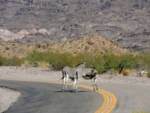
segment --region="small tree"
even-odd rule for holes
[[[118,65],[118,69],[119,73],[123,73],[121,72],[125,69],[131,69],[136,67],[137,61],[136,63],[136,58],[132,55],[125,55],[121,56],[119,60],[120,60]]]

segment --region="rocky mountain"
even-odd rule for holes
[[[150,0],[0,0],[0,38],[6,41],[11,40],[18,40],[22,42],[41,42],[45,41],[46,42],[51,39],[58,39],[56,40],[67,38],[81,37],[85,35],[96,33],[100,35],[111,39],[116,42],[122,47],[127,48],[131,50],[142,51],[150,51]]]
[[[95,35],[85,36],[78,39],[70,39],[58,41],[54,40],[49,41],[51,42],[46,42],[40,43],[42,42],[34,43],[33,42],[27,43],[23,43],[15,41],[4,41],[0,40],[0,55],[2,55],[6,57],[23,57],[27,55],[34,50],[41,51],[41,52],[48,51],[52,52],[65,53],[63,52],[74,54],[74,55],[82,53],[87,53],[95,55],[100,54],[102,55],[106,53],[113,53],[117,55],[118,55],[129,52],[125,49],[120,48],[118,45],[113,43],[112,41],[98,35],[94,34]]]

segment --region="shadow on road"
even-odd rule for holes
[[[87,93],[89,91],[77,90],[78,91],[70,89],[68,90],[59,90],[54,92],[63,93]]]

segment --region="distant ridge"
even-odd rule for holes
[[[52,39],[59,40],[65,37],[71,38],[76,37],[97,33],[114,41],[118,43],[122,47],[135,51],[150,51],[150,0],[0,0],[0,27],[1,31],[0,34],[0,38],[3,38],[5,40],[9,40],[16,39],[23,42],[34,42],[36,43],[45,41]]]

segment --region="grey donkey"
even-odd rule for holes
[[[63,84],[63,91],[67,89],[68,89],[69,81],[69,79],[72,83],[72,87],[76,92],[77,90],[78,86],[77,88],[78,76],[78,71],[77,73],[76,68],[72,68],[67,66],[63,68],[62,71],[62,78],[63,82],[62,80]]]
[[[85,80],[91,80],[92,82],[93,90],[96,91],[98,90],[97,81],[97,71],[93,68],[87,68],[86,69],[85,64],[81,64],[76,67],[77,68],[64,67],[62,71],[63,88],[63,90],[68,89],[69,81],[69,79],[72,83],[73,90],[74,89],[77,91],[78,88],[77,85],[79,78],[83,78]]]

